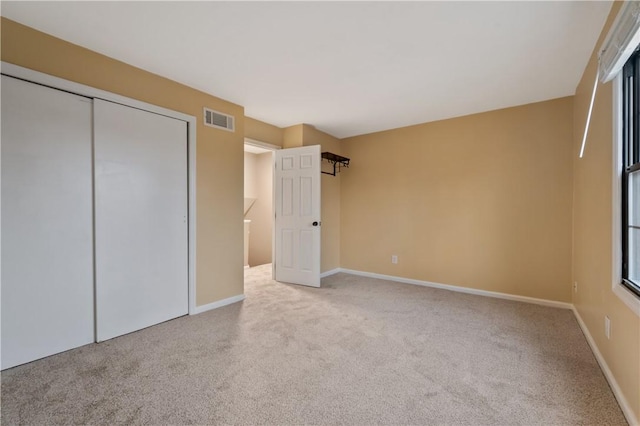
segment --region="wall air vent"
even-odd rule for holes
[[[204,125],[216,128],[233,132],[235,131],[235,119],[233,116],[225,114],[204,107]]]

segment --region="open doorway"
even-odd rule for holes
[[[245,137],[244,154],[244,264],[245,269],[262,265],[270,264],[272,260],[273,210],[273,152],[281,147],[250,139]]]
[[[253,268],[271,269],[273,279],[288,283],[316,287],[320,286],[321,214],[321,145],[315,145],[283,149],[279,147],[245,138],[244,155],[244,251],[245,284]]]

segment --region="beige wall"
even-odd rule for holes
[[[53,37],[6,19],[1,20],[1,57],[3,61],[177,111],[197,117],[197,156],[196,160],[197,220],[197,268],[196,275],[197,285],[196,304],[202,305],[243,293],[243,266],[242,183],[244,119],[243,108],[215,97]],[[203,126],[201,117],[204,106],[236,116],[236,132],[232,133]]]
[[[257,198],[257,190],[255,186],[256,180],[256,166],[257,156],[254,154],[248,152],[244,152],[244,198]]]
[[[245,137],[259,141],[264,142],[281,147],[283,146],[284,133],[284,129],[278,127],[246,116],[244,120],[245,125],[244,129]]]
[[[256,198],[255,203],[244,218],[251,220],[249,244],[249,263],[251,267],[272,262],[272,235],[273,213],[273,162],[272,153],[254,154],[245,152],[245,197]]]
[[[299,124],[297,125],[291,126],[283,129],[283,148],[290,148],[303,146],[303,124]]]
[[[349,138],[342,141],[343,154],[351,158],[352,167],[342,175],[341,264],[344,268],[570,303],[571,255],[572,97],[555,100]],[[400,256],[397,265],[390,263],[393,254]]]
[[[574,177],[573,181],[574,195],[573,280],[578,281],[578,292],[573,294],[573,302],[612,372],[636,417],[640,420],[640,318],[627,307],[612,290],[614,265],[612,259],[614,241],[612,221],[613,217],[612,201],[614,180],[613,161],[612,83],[600,84],[596,95],[585,153],[582,159],[578,159],[596,68],[597,62],[595,51],[591,58],[576,92],[574,104],[574,136],[573,155]],[[598,49],[621,5],[616,2],[613,6],[607,23],[595,48]],[[604,332],[604,315],[611,319],[611,340],[606,339]]]

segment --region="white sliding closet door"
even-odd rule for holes
[[[144,328],[188,313],[187,164],[187,125],[184,121],[96,99],[94,105],[95,209],[96,289],[97,340],[101,341]]]
[[[1,293],[1,368],[4,369],[83,345],[94,341],[94,302],[93,281],[91,157],[92,123],[92,100],[2,75],[1,175],[2,259]]]

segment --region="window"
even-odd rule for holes
[[[621,197],[622,227],[621,231],[622,249],[622,284],[640,297],[640,51],[636,50],[623,67],[622,100],[622,138],[622,186]]]

